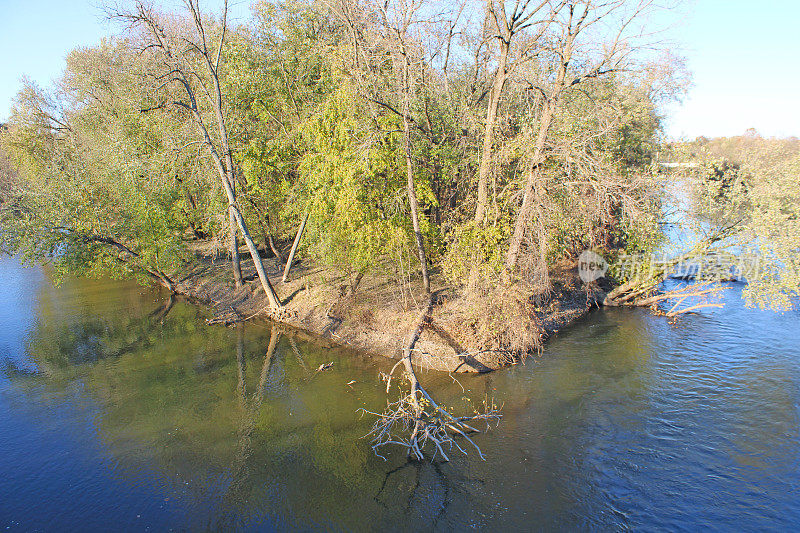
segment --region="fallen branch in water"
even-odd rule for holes
[[[664,314],[670,317],[708,307],[723,307],[720,303],[709,302],[709,298],[728,288],[715,281],[700,281],[671,290],[659,292],[657,288],[668,276],[671,270],[678,266],[710,252],[713,245],[727,238],[733,230],[731,227],[723,227],[699,242],[690,250],[670,260],[651,265],[646,273],[634,277],[610,291],[603,300],[603,305],[613,307],[650,307],[667,300],[676,299],[676,303]],[[700,302],[683,308],[679,307],[689,298],[699,298]]]
[[[721,308],[724,304],[709,301],[709,297],[716,296],[722,291],[729,289],[730,287],[720,285],[713,282],[701,282],[688,285],[642,300],[639,305],[644,306],[653,305],[663,301],[675,299],[676,301],[669,310],[664,313],[666,317],[672,317],[702,308],[713,307]],[[699,303],[682,308],[680,307],[688,298],[700,298]]]
[[[474,447],[481,459],[486,460],[478,445],[468,435],[480,431],[470,424],[483,421],[488,425],[493,421],[497,423],[501,419],[500,409],[490,400],[484,401],[482,412],[476,411],[474,415],[457,417],[438,404],[420,384],[413,367],[412,354],[433,306],[437,293],[433,293],[412,329],[400,360],[386,376],[388,394],[393,373],[401,363],[404,367],[404,380],[411,386],[407,392],[403,391],[400,398],[394,402],[389,402],[383,413],[378,413],[361,409],[362,413],[374,415],[377,419],[365,437],[371,438],[372,448],[378,456],[383,457],[379,452],[380,448],[392,444],[406,448],[409,456],[422,461],[426,445],[433,448],[432,460],[439,454],[445,461],[449,461],[448,453],[454,447],[463,453],[468,453],[453,437],[461,437]]]

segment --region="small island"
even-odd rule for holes
[[[35,375],[49,375],[70,383],[72,368],[99,398],[115,397],[115,370],[92,366],[113,359],[138,376],[149,368],[140,353],[154,358],[164,384],[184,383],[164,370],[169,360],[219,413],[247,412],[237,429],[236,476],[249,458],[280,350],[297,360],[283,370],[302,391],[339,372],[340,359],[377,356],[375,366],[353,362],[353,378],[324,391],[328,402],[341,401],[369,422],[361,442],[344,446],[357,470],[362,447],[380,459],[399,451],[412,464],[449,462],[457,453],[487,461],[484,431],[502,426],[507,411],[485,374],[531,364],[541,364],[546,350],[588,321],[601,333],[621,326],[610,318],[635,309],[637,326],[687,328],[725,305],[796,314],[800,290],[800,139],[763,136],[754,128],[733,136],[669,138],[665,131],[668,112],[686,96],[691,84],[683,61],[662,36],[675,9],[646,0],[619,1],[463,2],[262,1],[254,3],[248,17],[233,16],[226,0],[207,6],[192,0],[175,9],[138,0],[104,5],[102,14],[116,31],[95,45],[74,47],[59,76],[46,86],[24,78],[0,134],[0,251],[42,270],[55,286],[79,279],[124,280],[119,293],[140,307],[143,297],[129,296],[133,281],[161,302],[155,310],[138,310],[123,323],[87,322],[27,340]],[[199,341],[193,327],[211,340],[192,367],[190,353],[170,356],[155,331],[189,345]],[[143,378],[129,396],[144,404],[161,394],[165,399],[153,412],[177,411],[169,393]],[[201,377],[235,365],[237,397],[213,390]],[[248,377],[246,327],[267,352],[260,375]],[[132,414],[152,441],[174,431],[153,418]],[[554,372],[563,393],[581,381],[580,371]],[[11,386],[24,389],[25,364],[7,364]],[[114,404],[113,436],[124,441],[124,406]],[[336,352],[334,360],[304,356],[304,343]],[[236,333],[236,357],[225,359],[214,351],[231,349],[228,329]],[[512,420],[523,420],[524,400],[509,401]],[[203,443],[213,446],[212,425],[196,424]],[[543,377],[536,389],[515,384],[535,398],[549,384]],[[294,406],[274,419],[291,428]],[[334,444],[314,442],[315,454],[333,453]],[[611,354],[609,346],[586,340],[586,349]],[[636,344],[636,327],[614,342]],[[480,399],[460,382],[483,384]],[[644,341],[619,353],[646,352]],[[573,396],[591,404],[588,388]],[[368,394],[362,380],[378,375]],[[256,392],[246,392],[248,379],[257,381]],[[8,279],[22,276],[13,266]],[[347,520],[326,523],[346,528]]]

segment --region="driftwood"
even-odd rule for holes
[[[377,419],[370,431],[365,437],[371,438],[373,451],[380,456],[379,450],[386,445],[393,444],[406,448],[409,457],[421,461],[424,457],[424,448],[429,445],[433,450],[432,460],[439,454],[445,461],[449,461],[448,452],[454,447],[463,453],[467,453],[454,437],[462,438],[474,447],[481,459],[486,460],[477,444],[471,439],[469,435],[480,431],[469,424],[481,421],[487,422],[487,428],[490,422],[498,422],[501,417],[499,410],[492,402],[484,402],[483,411],[470,416],[457,417],[439,405],[421,385],[413,367],[412,355],[417,341],[422,333],[437,296],[435,291],[430,296],[408,336],[402,356],[385,378],[389,392],[394,371],[402,364],[405,370],[404,377],[410,386],[409,392],[402,391],[400,398],[394,402],[387,402],[387,408],[382,414],[361,409],[364,413],[374,415]]]

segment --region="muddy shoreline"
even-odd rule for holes
[[[232,281],[230,261],[198,249],[195,259],[177,280],[176,293],[211,308],[214,314],[211,323],[228,324],[249,320],[276,322],[322,345],[343,347],[374,355],[398,359],[402,356],[404,342],[410,330],[414,328],[427,298],[420,283],[409,282],[403,288],[384,278],[363,276],[354,288],[354,277],[301,263],[295,266],[287,283],[281,282],[282,265],[273,258],[261,258],[284,308],[280,317],[271,317],[267,311],[268,303],[250,258],[241,257],[245,285],[237,290]],[[487,372],[517,363],[520,357],[507,351],[477,346],[458,332],[458,313],[452,312],[462,305],[459,294],[452,288],[434,286],[437,301],[415,347],[414,364],[422,368],[451,372]],[[547,308],[537,311],[541,343],[597,306],[598,296],[586,293],[580,286],[567,286],[555,294]]]

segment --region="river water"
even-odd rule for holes
[[[392,366],[389,361],[316,346],[256,323],[231,328],[205,325],[205,310],[180,301],[169,307],[166,294],[122,282],[72,279],[55,288],[43,268],[22,268],[13,258],[1,257],[0,272],[0,525],[13,531],[221,529],[256,530],[468,529],[515,530],[635,529],[640,530],[797,530],[800,526],[800,312],[777,314],[746,309],[739,300],[737,284],[724,297],[728,305],[670,322],[640,310],[600,310],[556,335],[541,355],[515,367],[485,375],[459,376],[456,384],[447,374],[424,372],[421,379],[441,402],[459,411],[489,395],[504,404],[500,426],[475,437],[487,459],[453,453],[451,462],[408,463],[400,451],[377,458],[363,438],[373,420],[359,416],[357,409],[381,410],[387,398],[377,374]],[[331,370],[316,373],[317,366],[333,361]]]

